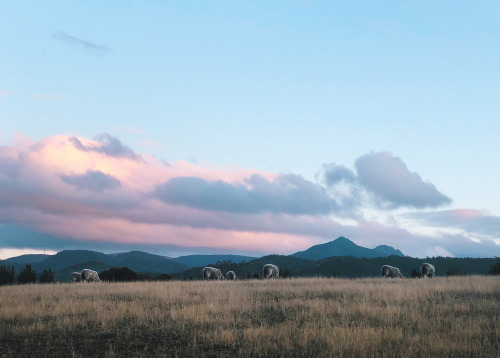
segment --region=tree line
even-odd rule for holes
[[[420,266],[424,261],[433,264],[436,268],[436,276],[443,276],[500,274],[500,258],[461,258],[439,257],[421,259],[409,257],[395,256],[372,258],[359,258],[347,256],[330,257],[316,261],[281,255],[271,255],[250,261],[237,263],[229,261],[218,262],[210,265],[219,269],[223,272],[234,271],[239,279],[253,279],[261,277],[263,265],[269,263],[276,264],[280,270],[280,277],[326,277],[349,278],[374,277],[379,276],[382,265],[388,264],[399,268],[405,278],[420,277]],[[200,267],[195,267],[188,270],[174,274],[174,278],[180,280],[201,280]]]
[[[0,286],[5,285],[13,285],[16,279],[18,284],[33,284],[37,282],[37,277],[39,283],[55,283],[54,272],[50,269],[44,269],[41,275],[37,276],[37,272],[31,268],[31,264],[27,264],[20,272],[16,278],[14,266],[0,266]]]

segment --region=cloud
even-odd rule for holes
[[[122,144],[118,138],[111,136],[108,134],[104,133],[97,136],[95,140],[102,144],[101,146],[96,149],[99,152],[104,153],[110,156],[122,157],[134,159],[139,159],[140,157],[133,152],[128,146]]]
[[[402,207],[410,207],[420,209],[430,207],[437,207],[451,203],[451,199],[440,192],[432,183],[422,180],[419,174],[409,171],[405,163],[399,158],[388,152],[371,153],[359,157],[355,162],[356,174],[342,165],[332,164],[325,164],[322,171],[323,177],[327,186],[331,188],[343,183],[356,187],[357,195],[355,201],[363,200],[358,190],[364,190],[369,193],[378,205],[383,208],[395,209]],[[363,203],[358,202],[358,207]],[[351,202],[355,206],[356,202]]]
[[[90,51],[97,53],[104,54],[111,52],[111,49],[104,45],[97,44],[89,41],[78,38],[68,34],[63,31],[56,31],[52,36],[52,38],[60,42],[84,49]]]
[[[8,249],[0,249],[0,260],[24,254],[43,253],[44,251],[48,254],[54,254],[62,250],[87,249],[110,253],[123,252],[135,250],[141,250],[159,254],[175,256],[181,255],[186,253],[186,249],[184,246],[164,244],[127,243],[104,241],[92,241],[76,239],[69,237],[60,238],[30,229],[22,226],[10,224],[0,224],[0,232],[4,241],[2,241],[2,246]],[[199,247],[194,247],[196,251],[201,253],[207,248]]]
[[[365,188],[379,199],[396,208],[398,207],[407,206],[418,208],[435,207],[451,203],[451,199],[439,192],[433,184],[429,182],[424,182],[418,174],[414,172],[410,172],[404,162],[399,158],[394,156],[388,152],[380,152],[378,153],[369,153],[357,159],[355,164],[359,183]]]
[[[104,242],[120,244],[176,246],[181,247],[216,247],[224,249],[241,245],[250,250],[253,243],[260,242],[261,250],[266,247],[264,238],[278,235],[264,230],[248,231],[238,223],[246,222],[244,214],[231,222],[229,218],[222,218],[217,225],[213,225],[213,218],[219,216],[213,211],[193,209],[189,212],[182,212],[179,207],[162,202],[147,194],[171,179],[179,177],[195,177],[210,182],[220,180],[237,186],[257,174],[262,181],[269,183],[279,175],[234,167],[217,168],[197,165],[183,161],[174,161],[168,166],[151,155],[137,154],[116,138],[106,135],[101,135],[92,140],[80,137],[62,136],[50,137],[25,146],[0,146],[0,223],[27,227],[34,231],[65,240],[91,241],[95,244]],[[304,242],[310,240],[299,235],[283,233],[283,239],[268,247],[278,247],[280,242]],[[27,247],[34,247],[30,241]],[[243,238],[249,239],[245,244]],[[237,236],[242,238],[238,243]]]
[[[500,217],[491,215],[481,211],[469,209],[456,209],[454,210],[449,210],[433,212],[423,212],[406,214],[407,217],[417,221],[419,225],[425,225],[437,228],[446,228],[461,233],[476,242],[493,241],[500,245]]]
[[[1,90],[0,91],[0,96],[7,96],[11,94],[9,91]]]
[[[87,170],[86,174],[80,175],[61,175],[62,180],[66,183],[74,186],[79,189],[85,189],[98,192],[102,192],[106,190],[110,190],[115,189],[121,187],[120,181],[114,177],[110,175],[105,174],[101,171],[97,171]]]
[[[324,164],[323,167],[324,178],[328,187],[336,184],[340,182],[353,183],[356,181],[356,176],[354,172],[342,165],[335,164],[336,163]]]
[[[272,182],[257,175],[246,179],[244,183],[232,184],[219,180],[210,182],[200,178],[192,177],[179,177],[171,179],[166,183],[157,187],[153,194],[164,202],[177,205],[182,205],[207,210],[254,214],[266,212],[294,214],[325,215],[338,208],[335,201],[329,197],[323,188],[296,175],[281,175]]]
[[[292,253],[343,235],[366,247],[388,244],[414,257],[447,252],[451,255],[490,256],[500,253],[496,244],[499,219],[473,210],[422,213],[407,196],[404,192],[391,198],[386,187],[369,190],[370,185],[382,179],[367,177],[366,165],[356,163],[356,172],[338,164],[324,165],[322,180],[310,181],[299,175],[266,172],[234,166],[202,165],[179,160],[166,164],[151,155],[135,152],[117,138],[105,133],[92,139],[65,135],[51,137],[35,142],[24,137],[10,146],[0,146],[0,235],[4,247],[61,249],[70,248],[111,249],[150,249],[166,253],[194,250],[198,252]],[[398,215],[374,205],[368,194],[398,207]],[[401,167],[401,163],[368,155],[361,157],[389,168]],[[429,190],[429,185],[420,179],[412,187],[414,192]],[[406,173],[393,179],[403,180],[416,177],[403,166]]]
[[[127,146],[121,143],[119,139],[110,135],[105,133],[99,135],[94,138],[100,145],[91,144],[93,145],[85,145],[75,137],[70,138],[70,140],[76,148],[82,151],[94,151],[99,153],[103,153],[109,156],[123,158],[127,158],[135,160],[141,160],[141,157],[138,155],[131,149]]]

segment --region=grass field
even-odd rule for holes
[[[270,357],[274,356],[291,357],[498,357],[500,350],[500,278],[470,276],[427,279],[331,279],[309,278],[267,281],[205,282],[200,281],[32,285],[0,287],[0,357]]]

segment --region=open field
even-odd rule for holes
[[[267,281],[207,282],[157,282],[35,285],[0,287],[0,357],[217,357],[257,357],[272,356],[295,357],[498,357],[500,349],[500,279],[496,277],[469,276],[444,278],[403,280],[374,278],[353,280],[309,278]]]

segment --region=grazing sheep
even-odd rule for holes
[[[279,268],[275,265],[271,264],[267,264],[263,266],[263,275],[266,279],[273,278],[279,278]]]
[[[387,265],[383,265],[381,269],[381,274],[383,277],[396,278],[403,278],[403,276],[398,268],[396,267],[391,266]]]
[[[71,280],[71,282],[80,282],[81,280],[81,273],[79,272],[74,272],[70,274]]]
[[[225,278],[224,277],[220,270],[216,268],[210,267],[206,267],[202,270],[203,276],[203,278],[206,280],[222,280]]]
[[[434,277],[435,273],[435,267],[431,264],[427,263],[423,263],[420,269],[421,277],[428,277],[430,278]]]
[[[228,271],[226,274],[226,279],[229,280],[236,280],[236,275],[234,271]]]
[[[81,281],[84,282],[99,282],[101,281],[97,272],[89,269],[83,269],[81,272]]]

